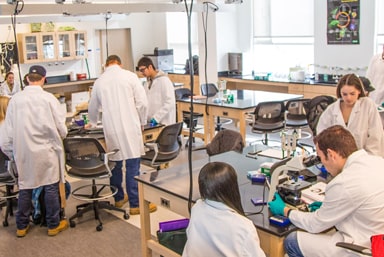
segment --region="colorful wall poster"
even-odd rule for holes
[[[328,44],[359,44],[359,34],[360,12],[360,0],[328,0],[327,7],[327,40]]]

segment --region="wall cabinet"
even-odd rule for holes
[[[85,31],[64,31],[62,32],[43,32],[22,34],[18,34],[19,47],[20,53],[20,62],[25,63],[47,62],[54,61],[61,61],[79,59],[87,57],[87,40]]]

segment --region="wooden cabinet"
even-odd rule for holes
[[[60,61],[71,60],[79,58],[85,58],[87,53],[87,40],[85,31],[65,31],[61,32],[43,32],[22,34],[18,34],[21,63],[32,63],[41,62]]]

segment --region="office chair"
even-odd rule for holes
[[[244,141],[241,134],[237,131],[227,129],[218,132],[214,137],[211,142],[206,145],[206,146],[194,149],[193,151],[197,151],[200,150],[205,149],[209,157],[209,161],[211,156],[219,154],[230,151],[235,151],[241,153],[243,152],[244,145]]]
[[[384,252],[384,234],[375,234],[377,235],[372,235],[370,238],[371,246],[369,247],[358,245],[354,243],[340,242],[336,243],[336,246],[341,247],[345,249],[353,251],[362,255],[372,256],[376,257],[383,256]]]
[[[84,137],[70,137],[64,139],[64,146],[66,158],[66,164],[70,167],[67,171],[68,175],[77,178],[85,180],[92,180],[91,184],[84,185],[77,188],[72,192],[72,196],[76,199],[83,201],[87,201],[87,203],[76,206],[76,212],[73,216],[69,218],[70,226],[75,228],[76,224],[73,219],[81,217],[85,213],[93,210],[95,218],[99,223],[95,229],[100,232],[103,228],[103,224],[101,220],[99,210],[102,209],[114,210],[124,213],[124,219],[130,218],[126,211],[126,210],[118,208],[112,205],[107,201],[100,201],[111,197],[117,193],[117,188],[108,184],[104,184],[96,183],[96,180],[105,179],[111,177],[111,171],[116,163],[109,161],[109,156],[116,153],[118,150],[106,153],[102,145],[96,138]]]
[[[306,144],[299,141],[302,139],[309,139],[312,135],[308,132],[302,131],[303,128],[308,127],[308,123],[306,115],[306,111],[304,105],[311,100],[306,98],[299,99],[295,99],[287,101],[286,105],[285,120],[285,129],[292,129],[294,133],[298,133],[298,138],[296,144],[299,147],[307,151],[305,147],[309,147],[314,151],[313,145]]]
[[[261,140],[264,145],[268,145],[268,133],[272,133],[280,131],[285,128],[285,106],[283,101],[272,101],[270,102],[261,102],[256,106],[254,114],[254,120],[251,124],[253,133],[260,133],[264,134],[264,138]]]
[[[188,129],[189,128],[192,127],[192,131],[195,132],[200,129],[202,129],[197,127],[198,123],[198,119],[203,117],[204,116],[202,113],[198,113],[194,112],[192,115],[191,112],[185,111],[182,112],[183,116],[183,121],[186,125]],[[176,100],[184,99],[188,99],[193,96],[193,95],[190,89],[186,88],[177,88],[179,89],[175,89],[175,96]],[[193,144],[195,142],[195,138],[193,136],[192,141]],[[186,146],[190,143],[188,139]]]
[[[317,135],[317,126],[320,116],[327,107],[331,104],[337,100],[337,99],[332,96],[325,95],[321,95],[313,98],[303,104],[303,105],[305,109],[307,121],[309,126],[312,131],[312,135],[315,136]]]
[[[157,170],[161,170],[161,165],[169,162],[177,157],[181,149],[182,142],[181,141],[181,133],[183,124],[181,121],[177,123],[165,126],[160,133],[154,143],[145,143],[145,146],[150,150],[145,153],[146,154],[141,156],[141,163],[148,166],[155,168]]]
[[[17,197],[18,191],[14,191],[14,187],[17,183],[17,176],[15,167],[13,162],[10,161],[7,155],[5,155],[0,149],[0,185],[1,187],[5,186],[5,191],[2,189],[0,189],[1,196],[0,197],[1,202],[0,205],[1,208],[5,206],[6,208],[3,224],[4,228],[8,226],[8,215],[13,216],[13,204]]]
[[[209,84],[201,84],[200,88],[202,96],[212,97],[216,95],[219,91],[215,84],[211,83],[207,83]],[[225,125],[231,124],[233,122],[232,119],[227,118],[223,118],[219,116],[217,116],[216,121],[215,131],[219,131],[223,129],[222,126]]]

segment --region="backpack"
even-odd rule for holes
[[[316,130],[317,126],[320,116],[326,108],[337,100],[335,97],[326,95],[321,95],[313,98],[309,101],[303,104],[306,112],[306,116],[310,129],[312,130],[313,136],[317,136],[317,132]]]

